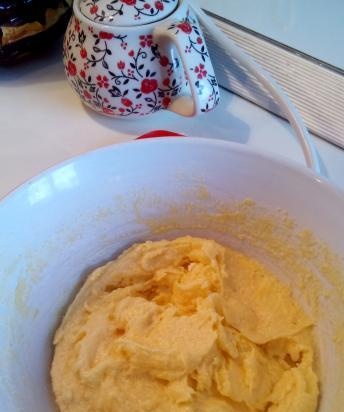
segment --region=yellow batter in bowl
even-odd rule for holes
[[[318,380],[314,368],[312,322],[294,300],[290,289],[284,285],[260,263],[215,241],[191,237],[184,237],[169,241],[157,241],[134,245],[115,260],[94,271],[88,278],[68,310],[55,336],[55,350],[51,373],[56,400],[61,412],[143,412],[147,411],[182,412],[316,412],[318,400]]]

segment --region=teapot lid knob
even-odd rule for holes
[[[178,5],[178,0],[77,0],[79,3],[80,10],[83,15],[94,22],[114,26],[136,26],[155,22],[163,19],[172,13]]]

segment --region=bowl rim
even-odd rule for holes
[[[40,179],[49,175],[53,172],[67,165],[100,156],[104,152],[110,152],[128,148],[132,146],[138,149],[143,146],[142,151],[145,146],[163,146],[176,145],[189,146],[200,145],[221,148],[227,151],[240,154],[249,157],[255,157],[268,162],[274,167],[281,167],[290,171],[300,174],[309,179],[310,183],[323,188],[330,194],[335,196],[344,204],[344,190],[334,185],[332,181],[328,178],[324,176],[320,176],[311,169],[288,157],[258,148],[247,146],[240,143],[209,137],[196,137],[186,136],[182,138],[173,136],[165,136],[157,138],[137,140],[134,139],[126,142],[115,143],[90,150],[75,156],[72,156],[45,169],[33,176],[14,186],[11,190],[0,197],[0,206],[3,207],[16,196]]]

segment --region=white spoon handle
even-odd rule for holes
[[[191,1],[191,6],[200,21],[217,42],[235,59],[257,79],[269,91],[281,108],[284,115],[290,123],[301,146],[305,159],[306,165],[321,176],[321,170],[318,153],[305,125],[301,117],[287,95],[271,76],[268,72],[263,69],[260,65],[255,62],[253,58],[244,52],[229,38],[215,25],[211,18],[206,15],[200,7]]]

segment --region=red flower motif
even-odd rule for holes
[[[117,64],[117,66],[119,70],[123,70],[125,67],[125,62],[123,61],[119,61]]]
[[[98,6],[97,5],[93,5],[92,7],[91,5],[90,12],[92,14],[96,14],[98,10]]]
[[[99,34],[99,38],[102,39],[110,40],[114,37],[112,33],[108,33],[108,32],[101,31]]]
[[[103,113],[112,115],[113,114],[113,110],[109,108],[105,107],[102,107],[102,109]]]
[[[199,64],[199,66],[197,66],[194,68],[194,72],[197,73],[197,78],[199,79],[203,79],[201,78],[206,77],[207,73],[207,72],[208,71],[204,70],[204,64]]]
[[[132,101],[130,99],[126,98],[122,98],[121,101],[121,102],[125,107],[129,107],[132,106]]]
[[[172,100],[168,97],[164,97],[162,101],[162,105],[165,107],[169,106],[169,105],[171,101]]]
[[[164,8],[164,6],[162,2],[160,1],[156,1],[155,4],[156,9],[160,10],[161,12]]]
[[[169,86],[170,82],[170,79],[169,78],[165,78],[163,81],[163,85],[165,86]]]
[[[155,91],[158,87],[158,85],[157,80],[153,79],[145,78],[141,83],[141,92],[145,94],[148,94]]]
[[[136,4],[136,0],[121,0],[122,2],[123,3],[124,3],[130,6],[134,6]]]
[[[86,75],[85,71],[83,70],[80,71],[80,76],[85,79]]]
[[[178,28],[184,32],[184,33],[189,34],[192,32],[192,27],[189,22],[185,21],[180,23],[177,26]]]
[[[124,113],[125,109],[123,108],[119,108],[119,112],[122,113]]]
[[[92,97],[92,96],[86,89],[83,93],[85,98],[87,99],[91,99]]]
[[[196,41],[197,41],[198,44],[202,44],[203,42],[202,38],[200,37],[198,37]]]
[[[127,54],[131,57],[135,56],[134,55],[134,50],[132,50]]]
[[[75,19],[75,30],[78,32],[80,32],[80,23],[78,19]]]
[[[100,88],[105,87],[103,88],[108,88],[109,86],[109,82],[108,84],[109,79],[105,76],[98,75],[96,78],[97,80],[97,84]]]
[[[142,47],[146,47],[146,44],[149,47],[151,47],[153,43],[152,39],[152,35],[146,35],[148,36],[142,35],[140,35],[139,38],[141,40],[140,42],[140,46]]]
[[[87,52],[85,48],[82,48],[80,51],[80,55],[82,58],[86,58],[87,56]]]
[[[71,76],[75,76],[77,72],[77,70],[75,64],[70,60],[69,59],[67,66],[67,70],[69,75]]]
[[[150,4],[146,3],[144,4],[144,8],[148,10],[149,9],[151,8]]]
[[[166,66],[169,64],[169,59],[165,56],[161,56],[160,61],[159,61],[161,66],[165,67]]]

